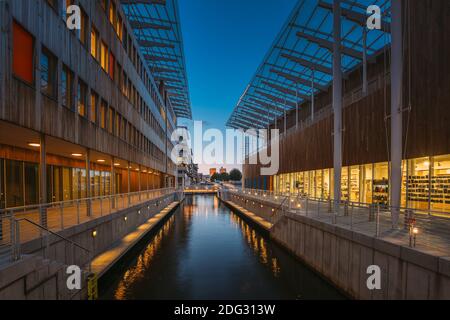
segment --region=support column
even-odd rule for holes
[[[44,206],[40,207],[40,223],[43,227],[47,228],[48,223],[47,218],[47,209],[45,206],[48,202],[47,195],[47,171],[46,166],[47,168],[46,161],[46,139],[45,134],[41,133],[40,136],[40,162],[39,169],[40,173],[39,178],[40,176],[39,183],[39,192],[40,204]]]
[[[400,201],[401,197],[402,161],[402,90],[403,62],[402,56],[403,52],[402,37],[402,1],[392,1],[391,10],[391,36],[392,38],[391,51],[391,137],[391,202],[390,200],[392,219],[392,225],[395,229],[398,225]]]
[[[333,96],[334,124],[334,147],[333,151],[334,183],[334,194],[335,214],[339,214],[339,205],[341,197],[341,181],[342,159],[342,81],[341,58],[341,15],[340,0],[334,0],[333,5],[333,36],[334,40],[333,47]]]
[[[311,88],[311,120],[314,121],[314,116],[315,110],[314,100],[315,96],[314,92],[315,86],[314,88],[315,74],[315,69],[312,69],[312,73]]]
[[[296,131],[298,128],[298,110],[299,112],[298,108],[299,110],[298,101],[298,84],[297,82],[295,83],[296,87]]]
[[[92,212],[91,200],[89,199],[92,197],[91,190],[91,184],[90,165],[90,149],[86,149],[85,163],[86,177],[86,197],[87,199],[86,204],[87,212],[87,216],[91,216]]]
[[[362,90],[363,96],[366,96],[368,93],[368,84],[367,65],[367,30],[365,26],[363,28],[363,75],[363,85]]]

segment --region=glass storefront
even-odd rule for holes
[[[450,155],[404,160],[402,166],[401,206],[421,210],[431,210],[441,212],[450,212]],[[342,200],[347,200],[369,204],[388,205],[390,196],[390,181],[389,166],[387,162],[380,163],[359,165],[342,168],[341,186],[342,194]],[[325,199],[333,199],[334,171],[331,167],[326,169],[277,175],[274,180],[280,184],[275,184],[275,190],[286,192],[290,184],[296,193],[306,194],[310,197],[317,197]]]

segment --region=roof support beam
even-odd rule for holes
[[[279,97],[274,96],[268,93],[264,92],[260,90],[257,90],[254,92],[265,97],[273,101],[281,104],[285,106],[288,106],[294,108],[296,107],[296,103]]]
[[[269,122],[269,120],[268,119],[264,119],[259,116],[255,116],[254,114],[250,114],[242,110],[238,110],[240,109],[236,110],[236,115],[238,115],[240,117],[244,117],[244,118],[254,122],[256,122],[266,127]]]
[[[152,23],[143,21],[142,22],[137,20],[130,20],[129,22],[130,24],[133,29],[146,29],[165,30],[170,30],[173,29],[169,26]]]
[[[257,112],[262,113],[269,114],[276,117],[277,116],[279,116],[283,113],[279,112],[274,111],[276,110],[265,108],[264,110],[261,106],[251,103],[253,102],[247,102],[246,100],[246,104],[242,105],[244,107],[249,108],[256,111]]]
[[[297,35],[298,37],[303,38],[311,42],[317,43],[320,47],[322,47],[331,51],[333,50],[333,42],[321,38],[317,38],[312,35],[299,31],[298,30]],[[346,47],[341,45],[341,52],[346,55],[357,59],[362,60],[362,52],[357,51],[357,50]]]
[[[250,96],[249,100],[263,107],[272,109],[282,113],[286,110],[282,108],[274,105],[265,101],[259,99],[261,98],[253,95],[248,95]]]
[[[296,90],[289,89],[283,86],[268,82],[269,81],[262,81],[262,83],[270,87],[283,93],[291,95],[291,96],[301,98],[305,100],[310,100],[310,96],[307,96],[295,91]]]
[[[274,69],[270,69],[270,72],[275,73],[293,82],[301,84],[309,87],[311,83],[309,81],[299,77],[294,76],[290,74]],[[319,84],[315,84],[316,88],[322,91],[327,91],[327,88]]]
[[[145,40],[139,39],[138,41],[141,47],[152,47],[169,48],[173,49],[176,47],[172,44],[164,43],[160,42]]]
[[[121,0],[121,3],[124,4],[128,5],[133,4],[147,4],[162,5],[166,5],[166,0]]]
[[[315,63],[306,60],[301,58],[297,57],[284,53],[282,53],[281,56],[299,64],[310,69],[322,72],[323,73],[331,75],[332,73],[332,69]]]

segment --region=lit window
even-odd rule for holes
[[[101,128],[105,129],[106,128],[106,124],[107,108],[106,104],[103,100],[101,105],[100,112],[100,124]]]
[[[86,101],[87,87],[85,83],[79,79],[78,84],[77,94],[78,98],[78,113],[82,116],[86,116]]]
[[[78,31],[78,35],[80,40],[83,45],[86,45],[87,41],[88,33],[87,34],[88,25],[87,27],[88,18],[85,12],[81,9],[80,22],[80,28]]]
[[[111,53],[110,52],[109,59],[109,74],[112,79],[114,79],[115,69],[115,58],[113,54]]]
[[[98,31],[92,25],[91,32],[91,55],[97,60],[99,60],[99,50],[98,46],[99,36]]]
[[[110,22],[113,26],[113,28],[116,28],[116,7],[114,3],[114,2],[111,1],[109,9],[109,20]]]
[[[94,123],[96,123],[97,111],[97,105],[98,97],[96,93],[92,92],[91,93],[91,98],[90,115],[90,121]]]
[[[111,134],[115,133],[114,132],[114,110],[111,106],[109,109],[109,124],[108,129]]]
[[[34,40],[31,34],[14,21],[13,24],[13,71],[14,75],[30,84],[34,82],[33,73],[33,66],[34,44]]]
[[[102,68],[106,71],[108,70],[108,48],[104,42],[102,42],[101,45],[101,64]]]

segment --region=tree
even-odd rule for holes
[[[232,169],[230,172],[229,176],[231,181],[240,181],[242,178],[242,173],[237,169]]]
[[[225,172],[223,174],[222,172],[219,176],[219,180],[224,181],[229,181],[230,179],[229,174]]]

